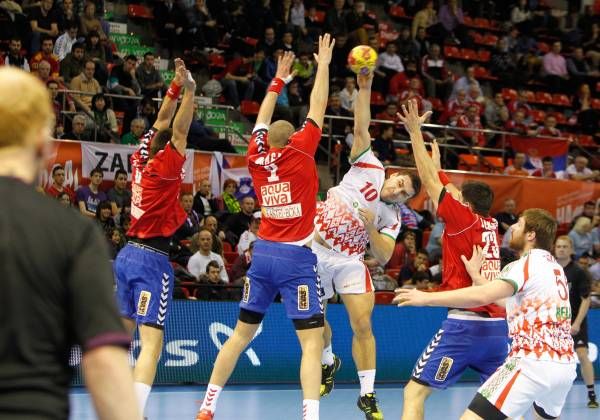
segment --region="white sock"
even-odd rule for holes
[[[328,347],[324,348],[322,354],[321,363],[330,366],[334,364],[334,355],[332,351],[332,347],[331,343]]]
[[[359,377],[360,385],[361,386],[360,395],[363,396],[369,393],[374,393],[374,386],[376,370],[372,369],[373,370],[365,370],[357,372]]]
[[[205,409],[210,411],[213,413],[215,412],[218,399],[223,388],[220,386],[212,384],[209,384],[201,407],[201,411]]]
[[[315,400],[303,399],[303,420],[319,420],[319,400]]]
[[[151,391],[151,386],[140,382],[135,382],[134,387],[137,398],[140,411],[143,415],[147,400]]]

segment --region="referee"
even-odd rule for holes
[[[102,420],[136,420],[141,418],[135,399],[132,377],[127,358],[129,339],[117,313],[112,290],[113,279],[105,240],[92,220],[86,220],[76,212],[61,207],[58,202],[35,192],[32,185],[43,162],[54,116],[45,86],[30,74],[14,68],[0,68],[0,195],[4,197],[0,209],[0,420],[66,420],[69,416],[68,388],[72,375],[69,363],[71,345],[80,345],[83,351],[82,364],[87,386],[91,394],[98,416]]]
[[[589,274],[572,260],[571,257],[574,253],[572,239],[565,235],[557,237],[555,245],[555,256],[558,263],[563,267],[569,286],[569,299],[571,307],[572,315],[571,327],[575,349],[580,363],[582,376],[586,385],[588,393],[588,408],[599,408],[594,388],[594,370],[588,354],[588,338],[587,315],[591,301],[591,280]]]

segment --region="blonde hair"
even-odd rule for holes
[[[270,146],[277,147],[284,147],[287,143],[290,137],[294,133],[294,128],[292,124],[287,121],[283,120],[279,120],[272,123],[269,128],[268,133],[268,142]]]
[[[587,217],[583,216],[580,216],[576,221],[572,229],[579,233],[586,233],[585,230],[586,228],[591,227],[591,219]]]
[[[24,71],[13,67],[3,66],[0,70],[0,124],[0,149],[6,147],[19,147],[34,146],[40,141],[39,132],[46,128],[51,130],[54,120],[54,115],[47,90],[43,83],[39,79]],[[41,141],[47,141],[44,137]]]

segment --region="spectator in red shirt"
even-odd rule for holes
[[[556,128],[557,122],[555,115],[547,115],[544,121],[544,125],[540,127],[535,131],[534,135],[544,137],[561,137],[562,135],[561,131]]]
[[[59,61],[57,56],[53,54],[54,42],[52,37],[47,35],[42,37],[41,42],[41,50],[35,53],[30,60],[30,68],[32,73],[37,73],[39,64],[42,61],[46,61],[50,64],[51,68],[50,76],[53,78],[59,78],[60,66]]]
[[[482,94],[480,87],[476,84],[470,84],[469,89],[467,95],[467,99],[470,105],[472,104],[478,107],[478,111],[480,116],[484,113],[485,109],[485,99]]]
[[[483,130],[483,127],[480,119],[478,106],[475,104],[470,104],[467,108],[466,113],[460,116],[457,121],[457,127],[462,128]],[[484,146],[486,143],[484,133],[476,131],[460,130],[462,131],[457,131],[457,135],[468,141],[475,146]]]
[[[526,154],[518,152],[515,155],[513,162],[513,164],[505,168],[504,172],[506,175],[519,176],[529,176],[529,172],[525,169],[523,167],[525,163],[526,159]]]
[[[512,116],[520,109],[524,110],[525,118],[529,119],[530,114],[531,110],[531,106],[527,102],[527,98],[526,91],[522,89],[518,91],[517,98],[511,100],[508,104],[508,108],[511,115]]]
[[[398,122],[397,116],[398,108],[397,104],[393,102],[389,102],[386,106],[386,109],[376,115],[376,119],[381,120],[393,121]]]
[[[523,136],[528,134],[529,130],[529,125],[525,119],[525,109],[521,108],[516,111],[513,115],[512,119],[506,122],[505,127],[507,131],[513,132]]]
[[[222,86],[225,95],[233,106],[238,107],[240,106],[240,97],[243,92],[244,99],[251,100],[254,94],[254,72],[252,68],[252,61],[250,58],[242,57],[237,57],[230,61],[221,76],[220,82]]]
[[[461,89],[457,93],[455,98],[451,99],[447,102],[445,111],[440,118],[440,123],[446,123],[455,124],[460,116],[464,114],[469,104],[469,102],[466,91]]]
[[[73,189],[68,186],[64,185],[65,181],[65,168],[61,165],[56,165],[52,170],[52,175],[53,183],[45,190],[46,194],[55,198],[58,198],[59,194],[64,193],[68,194],[72,204],[75,200],[75,193]]]
[[[553,167],[553,161],[552,157],[547,156],[542,159],[542,168],[534,171],[531,175],[536,177],[549,178],[557,178],[556,174]]]
[[[409,84],[408,89],[402,92],[399,98],[399,102],[406,105],[408,100],[413,99],[417,101],[419,112],[423,113],[431,110],[431,103],[423,98],[422,94],[423,90],[422,88],[421,81],[417,78],[411,78]]]
[[[437,44],[432,44],[428,54],[423,57],[421,61],[421,73],[423,77],[426,90],[428,97],[436,97],[440,99],[445,99],[453,84],[452,75],[447,66],[444,58],[441,53],[441,47]]]

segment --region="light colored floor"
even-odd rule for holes
[[[289,386],[229,386],[221,394],[215,420],[285,420],[300,419],[300,406],[301,394],[298,388]],[[151,394],[145,414],[149,420],[194,420],[196,412],[203,396],[204,387],[156,387]],[[474,383],[456,386],[446,391],[434,393],[428,402],[426,408],[426,419],[436,420],[457,419],[471,400],[477,388]],[[321,419],[348,420],[362,420],[365,416],[355,407],[358,388],[352,385],[337,386],[333,393],[321,401]],[[587,401],[585,386],[581,383],[576,383],[570,393],[561,420],[600,420],[600,409],[588,409],[585,405]],[[399,419],[402,407],[402,386],[378,386],[378,396],[386,419]],[[95,419],[88,393],[80,389],[76,389],[71,394],[72,420],[88,420]],[[526,419],[534,419],[531,414]]]

